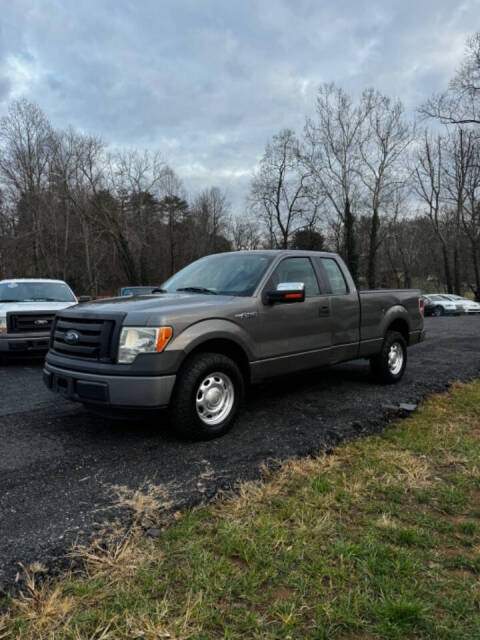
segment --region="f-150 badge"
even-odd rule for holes
[[[252,312],[244,312],[236,314],[235,315],[236,318],[243,319],[250,319],[256,317],[258,314],[258,312],[254,311]]]

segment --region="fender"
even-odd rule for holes
[[[380,321],[376,328],[375,333],[366,339],[362,332],[358,350],[358,357],[371,357],[379,352],[388,328],[395,322],[404,324],[404,330],[403,332],[408,343],[409,334],[411,329],[409,315],[407,310],[402,304],[395,304],[387,309],[382,310]]]
[[[380,326],[382,339],[384,338],[389,327],[395,322],[399,321],[406,326],[405,338],[408,344],[411,329],[410,316],[407,309],[402,304],[397,304],[388,309],[383,318]],[[400,332],[404,334],[404,331]]]
[[[397,320],[401,320],[405,322],[407,326],[407,332],[409,333],[411,329],[410,325],[410,321],[409,314],[406,308],[402,305],[397,304],[389,308],[385,314],[381,324],[381,334],[383,339],[388,328],[393,322]]]
[[[165,351],[174,350],[181,350],[187,355],[197,347],[210,340],[221,339],[229,340],[237,344],[245,353],[249,362],[255,359],[254,351],[252,343],[252,339],[244,329],[232,321],[218,318],[213,318],[200,321],[188,327],[171,341]]]

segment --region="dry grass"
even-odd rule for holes
[[[426,456],[418,456],[409,451],[400,451],[395,447],[385,448],[378,452],[377,459],[378,463],[386,466],[390,469],[385,472],[382,479],[386,485],[395,484],[400,484],[407,490],[429,487],[432,483],[432,470],[431,466],[427,460]]]
[[[133,515],[133,519],[134,523],[138,523],[146,518],[150,519],[154,522],[161,519],[171,508],[173,504],[170,497],[171,487],[164,485],[156,485],[146,480],[138,489],[132,489],[126,486],[120,485],[108,485],[105,490],[112,495],[113,507],[120,507],[128,509]]]

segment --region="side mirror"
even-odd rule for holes
[[[277,284],[277,289],[273,291],[267,292],[266,296],[267,302],[271,304],[276,303],[286,303],[303,302],[305,299],[305,287],[304,283],[296,282],[288,282],[284,283]]]
[[[78,302],[79,303],[83,303],[91,301],[91,298],[92,297],[83,295],[84,296],[80,296],[77,298]]]

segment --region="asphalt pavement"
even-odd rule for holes
[[[326,370],[297,374],[257,386],[249,391],[241,415],[232,432],[220,439],[208,442],[194,443],[178,441],[167,427],[165,414],[161,414],[147,421],[119,422],[90,415],[82,407],[52,394],[44,388],[41,375],[42,360],[16,360],[0,366],[0,586],[9,589],[21,567],[36,561],[51,569],[61,564],[60,558],[75,543],[82,543],[90,539],[98,524],[119,515],[128,520],[128,512],[113,507],[112,485],[122,485],[134,491],[148,483],[165,487],[174,508],[182,508],[209,498],[220,488],[233,487],[237,481],[259,477],[260,464],[276,459],[313,454],[332,447],[344,439],[379,432],[392,418],[406,413],[399,408],[401,404],[414,405],[430,394],[445,389],[453,380],[467,380],[480,375],[480,316],[426,318],[427,341],[410,349],[406,375],[398,385],[381,387],[373,382],[366,360],[345,364]]]

